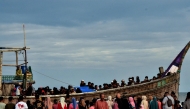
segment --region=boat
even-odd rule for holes
[[[163,67],[159,67],[159,73],[160,77],[154,80],[148,81],[149,82],[144,82],[137,84],[129,85],[122,87],[115,88],[104,90],[99,90],[91,92],[84,92],[71,94],[68,96],[78,98],[83,97],[87,100],[91,100],[94,98],[99,98],[99,95],[102,93],[106,94],[104,95],[106,96],[110,96],[110,95],[114,98],[117,93],[121,93],[122,95],[127,97],[132,96],[137,96],[147,95],[145,96],[153,95],[159,98],[161,98],[163,97],[165,92],[170,92],[174,91],[178,97],[179,93],[180,75],[180,74],[183,61],[188,50],[190,46],[190,40],[187,44],[176,57],[165,71],[164,72]],[[24,50],[26,54],[26,49],[30,49],[25,47],[21,48],[12,48],[0,47],[0,76],[2,73],[2,56],[3,52],[8,51],[20,51]],[[68,95],[64,94],[59,94],[61,95],[40,95],[40,97],[46,97],[48,96],[52,98],[53,99],[57,99],[60,97],[65,97]],[[25,81],[25,85],[28,83],[35,83],[33,79],[27,79],[26,76],[28,75],[25,75],[25,80],[23,81],[22,82],[23,84]],[[8,90],[2,90],[3,88],[0,88],[1,92],[2,91],[4,92],[0,94],[4,96],[4,98],[8,98],[9,96],[10,95],[5,95],[5,92]],[[9,85],[14,84],[21,81],[13,81],[9,83],[8,82],[6,87],[12,87]],[[26,96],[24,97],[28,100],[32,100],[36,97],[34,96]],[[27,64],[26,58],[24,64]],[[2,77],[0,77],[1,79],[1,84],[2,82]],[[9,50],[3,50],[1,49],[6,49],[5,48]],[[1,86],[2,87],[2,83]]]

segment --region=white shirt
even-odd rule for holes
[[[168,107],[168,104],[167,104],[168,98],[171,99],[172,103],[174,105],[174,100],[173,97],[170,96],[169,94],[167,97],[164,97],[163,101],[161,102],[165,104],[163,105],[163,109],[172,109],[172,106]],[[167,98],[167,97],[169,97]]]
[[[28,107],[26,103],[22,101],[20,102],[18,102],[15,107],[15,109],[28,109]]]
[[[20,95],[20,91],[18,86],[16,89],[16,95]]]
[[[5,109],[5,106],[6,104],[2,102],[0,102],[0,109]]]

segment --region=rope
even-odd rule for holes
[[[72,85],[73,87],[73,85],[68,83],[54,78],[44,74],[32,69],[32,71],[35,71],[37,73],[47,77],[54,80],[68,85]]]

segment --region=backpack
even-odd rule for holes
[[[168,98],[167,103],[168,107],[171,107],[172,105],[172,100],[167,97]]]

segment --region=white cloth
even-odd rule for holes
[[[172,66],[168,72],[175,73],[177,73],[178,69],[178,67],[174,65],[172,65]]]
[[[174,105],[174,101],[173,97],[171,97],[170,95],[166,97],[165,96],[162,102],[164,105],[163,104],[163,109],[172,109],[172,106],[168,107],[167,100],[168,102],[168,98],[172,100],[172,104]]]
[[[26,103],[22,101],[20,102],[18,102],[15,107],[15,109],[28,109],[28,107]]]

